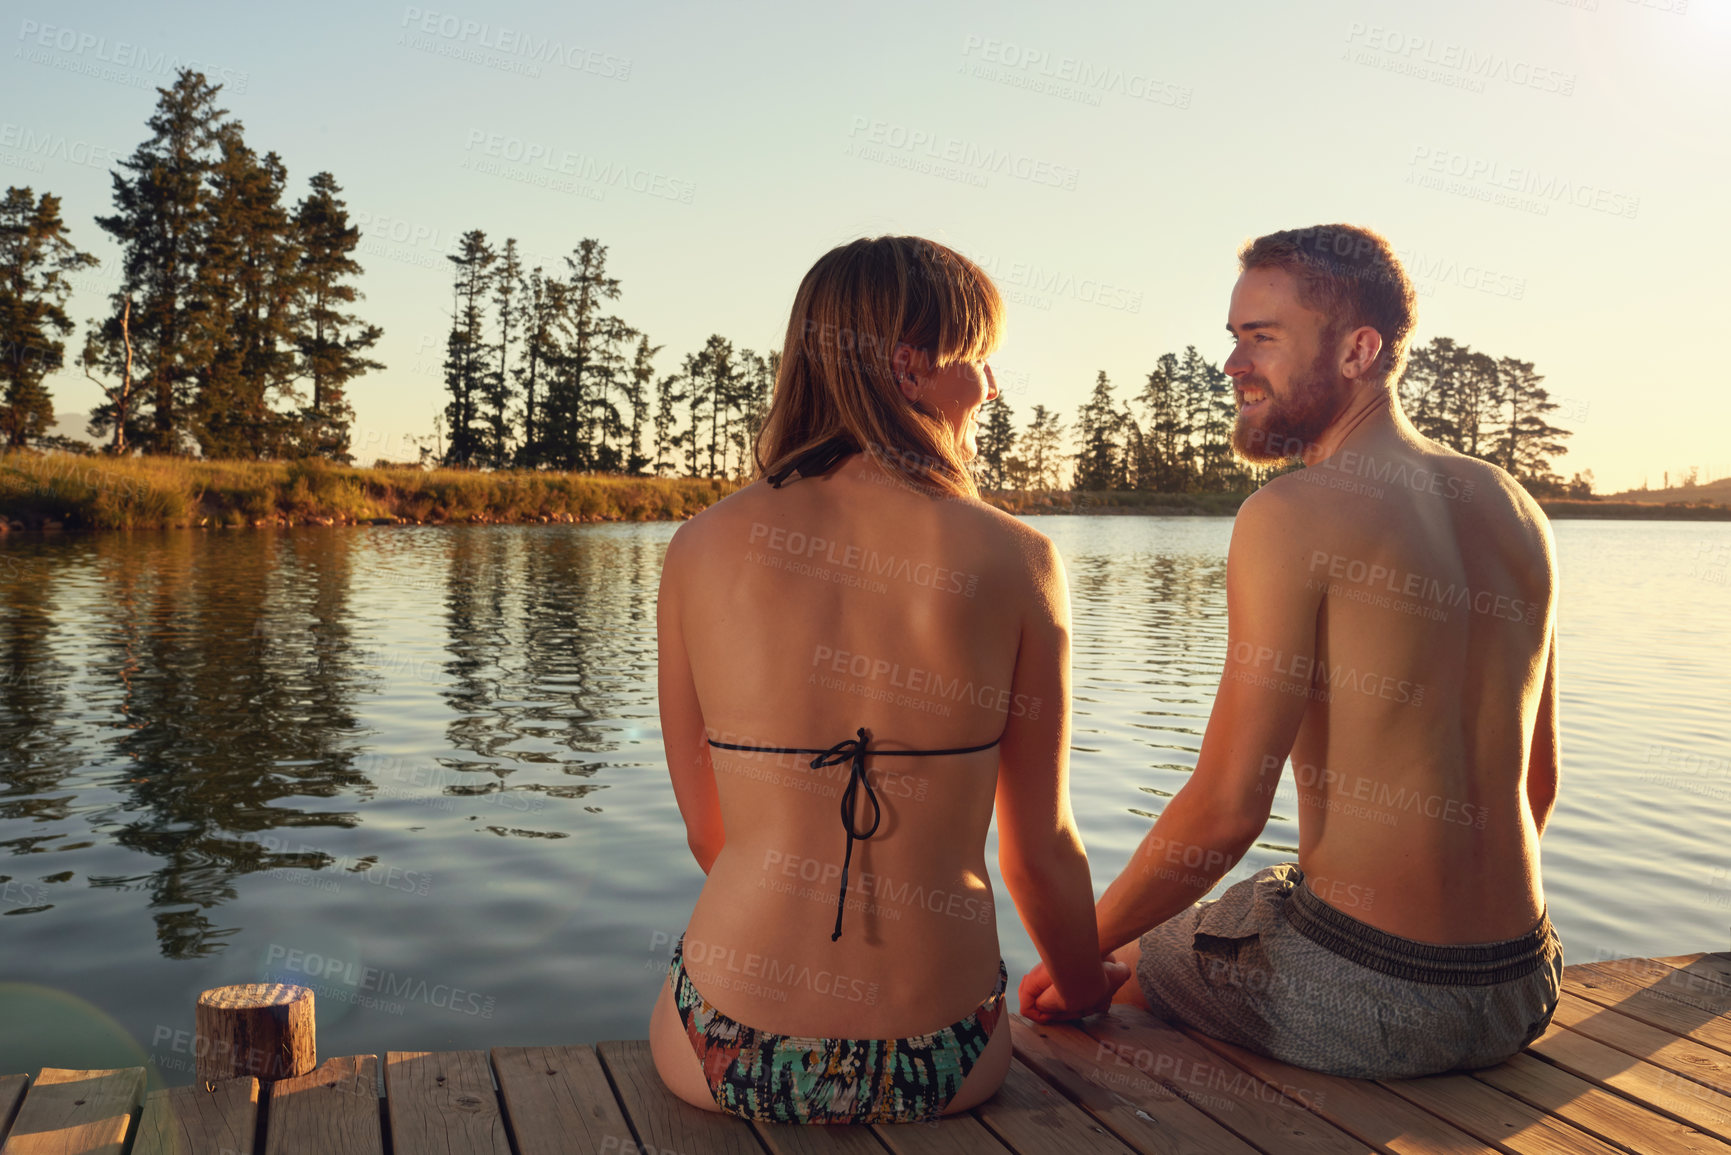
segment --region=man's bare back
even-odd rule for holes
[[[1303,565],[1283,571],[1318,601],[1310,653],[1286,653],[1248,637],[1235,641],[1228,676],[1277,679],[1280,692],[1309,695],[1289,761],[1299,796],[1299,863],[1317,896],[1372,926],[1424,942],[1463,943],[1510,939],[1533,927],[1544,907],[1538,872],[1538,826],[1524,788],[1550,662],[1555,583],[1549,536],[1535,502],[1499,469],[1429,442],[1383,408],[1368,415],[1334,455],[1267,485],[1256,500],[1279,507],[1282,532],[1275,541],[1246,540],[1249,550],[1296,549]]]

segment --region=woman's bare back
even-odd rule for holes
[[[1013,686],[1023,618],[1036,594],[1030,560],[1045,543],[1032,530],[978,502],[933,498],[904,485],[874,459],[857,453],[828,475],[775,488],[757,483],[683,526],[669,552],[664,582],[663,630],[674,621],[686,656],[690,698],[702,725],[676,740],[668,710],[681,689],[663,682],[662,699],[676,761],[709,759],[724,838],[686,933],[685,961],[699,990],[725,1014],[765,1031],[828,1037],[896,1037],[929,1032],[968,1015],[995,984],[999,962],[993,897],[982,854],[998,779],[1000,748],[956,755],[896,756],[880,752],[978,746],[998,740],[1010,719],[1059,708]],[[814,770],[811,756],[726,750],[707,744],[825,749],[855,738],[862,727],[869,737],[868,778],[882,813],[875,836],[854,843],[840,940],[832,941],[847,840],[840,810],[851,767],[843,754]],[[862,792],[855,802],[856,830],[870,827],[874,810]]]

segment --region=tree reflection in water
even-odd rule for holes
[[[64,697],[51,688],[6,697],[4,770],[9,796],[0,817],[66,818],[75,799],[89,830],[160,863],[144,875],[91,875],[90,886],[146,890],[162,954],[172,959],[214,954],[240,928],[218,924],[213,909],[235,897],[235,876],[285,865],[310,865],[306,855],[272,855],[255,841],[259,832],[281,827],[352,826],[360,820],[354,811],[297,808],[291,799],[336,796],[364,781],[353,765],[362,737],[353,702],[369,681],[353,660],[347,609],[349,536],[342,534],[172,534],[103,534],[43,544],[35,579],[9,591],[0,661],[55,668],[33,652],[50,626],[39,611],[59,588],[98,583],[93,627],[83,639],[82,717],[70,718]],[[71,791],[64,800],[43,798],[59,788]],[[25,849],[17,839],[3,844],[15,854]],[[65,837],[62,831],[36,836],[48,842]]]

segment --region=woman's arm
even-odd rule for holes
[[[658,673],[658,700],[664,747],[676,801],[686,826],[689,847],[706,875],[726,841],[705,724],[683,636],[679,591],[688,547],[681,540],[686,528],[682,526],[670,542],[664,562],[657,607]]]
[[[1083,1013],[1104,1003],[1111,994],[1097,947],[1097,929],[1088,863],[1070,806],[1068,776],[1070,728],[1068,595],[1061,561],[1050,542],[1041,537],[1041,548],[1034,559],[1035,596],[1023,625],[1014,678],[1015,701],[1028,707],[1011,715],[1004,732],[996,797],[1000,869],[1004,882],[1065,1007]]]

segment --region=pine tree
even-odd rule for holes
[[[299,375],[311,380],[311,399],[300,415],[299,452],[349,463],[349,444],[353,413],[347,397],[348,382],[365,373],[385,366],[363,355],[384,335],[380,326],[365,324],[345,309],[363,296],[347,281],[363,271],[352,255],[360,242],[360,229],[350,224],[345,203],[340,198],[341,188],[329,172],[319,172],[309,180],[311,192],[297,204],[293,217],[301,254],[300,279],[303,294],[294,340],[299,357]]]
[[[482,457],[487,464],[499,468],[507,467],[511,459],[512,425],[510,403],[515,394],[509,369],[509,355],[512,331],[519,318],[518,296],[521,285],[521,263],[514,238],[508,238],[499,255],[499,266],[493,273],[491,287],[499,325],[499,340],[496,345],[497,367],[486,374],[481,384],[481,403],[484,408],[485,431]]]
[[[1023,451],[1029,474],[1030,488],[1053,490],[1059,488],[1062,479],[1063,447],[1065,432],[1063,420],[1042,405],[1034,405],[1032,412],[1032,420],[1022,436]]]
[[[23,448],[31,440],[45,435],[55,416],[45,378],[64,364],[64,341],[54,337],[69,334],[74,326],[63,309],[71,290],[65,276],[74,270],[98,264],[96,257],[78,250],[67,240],[66,227],[59,215],[60,199],[45,191],[38,199],[31,188],[9,187],[0,206],[0,398],[0,438],[10,447]]]
[[[498,257],[480,230],[470,230],[459,239],[459,253],[446,256],[455,268],[454,285],[453,326],[448,336],[445,366],[446,386],[452,397],[445,410],[450,437],[444,463],[465,467],[477,464],[485,457],[487,441],[480,410],[489,363],[484,335],[484,305],[491,287],[493,265]]]
[[[1457,407],[1453,417],[1460,439],[1459,450],[1489,460],[1496,454],[1494,427],[1498,420],[1504,399],[1496,361],[1487,354],[1474,352],[1461,345],[1455,368],[1458,384]]]
[[[625,360],[619,346],[635,334],[623,321],[603,313],[606,302],[620,297],[620,281],[606,274],[607,247],[587,237],[565,259],[568,271],[559,322],[560,350],[549,385],[543,426],[549,464],[568,471],[606,467],[602,438],[611,430],[623,428],[608,395],[620,378]]]
[[[1091,398],[1079,409],[1075,431],[1078,445],[1072,484],[1076,490],[1101,491],[1120,488],[1123,449],[1120,439],[1119,415],[1107,374],[1102,369],[1098,372]]]
[[[1497,361],[1497,371],[1509,411],[1499,441],[1498,464],[1529,489],[1542,493],[1557,492],[1563,485],[1553,468],[1550,458],[1567,452],[1561,439],[1572,435],[1567,431],[1550,424],[1545,416],[1559,407],[1540,384],[1544,378],[1536,373],[1533,362],[1504,357]]]
[[[702,476],[719,477],[726,473],[727,435],[731,430],[740,373],[732,344],[718,334],[711,334],[700,353],[686,357],[684,372],[689,384],[690,423],[694,436],[687,450],[692,475],[697,477],[705,445],[707,452],[707,472]],[[700,432],[705,416],[708,420],[707,441]]]
[[[678,406],[687,400],[687,393],[680,387],[688,380],[684,375],[675,373],[662,377],[657,384],[657,395],[654,422],[654,447],[653,468],[656,475],[669,474],[677,470],[679,453],[691,430],[680,430],[678,426]]]
[[[278,402],[293,402],[296,366],[294,320],[301,292],[299,241],[282,198],[288,174],[274,152],[261,158],[243,142],[240,124],[229,121],[219,132],[219,157],[211,169],[206,234],[197,262],[195,290],[201,305],[188,335],[209,354],[194,375],[197,385],[189,426],[205,457],[262,459],[281,457],[293,437],[296,417],[277,408]]]
[[[520,366],[515,372],[525,402],[522,412],[523,438],[516,461],[521,468],[539,468],[547,464],[548,456],[543,419],[545,379],[560,357],[556,328],[565,307],[565,285],[558,280],[546,277],[538,265],[522,286],[524,335]]]
[[[654,383],[654,358],[662,346],[650,346],[647,337],[640,335],[625,390],[625,400],[630,413],[629,431],[624,458],[624,471],[634,475],[641,474],[651,460],[642,452],[642,439],[644,428],[649,419],[650,403],[650,391]]]
[[[976,441],[978,454],[974,464],[978,483],[982,488],[996,490],[1005,488],[1007,480],[1006,466],[1014,450],[1017,437],[1011,408],[1001,393],[983,406],[984,419],[978,423]]]
[[[1149,373],[1142,391],[1136,400],[1146,410],[1147,434],[1143,441],[1142,459],[1138,472],[1138,488],[1171,493],[1183,492],[1187,488],[1190,427],[1186,420],[1186,410],[1179,392],[1179,366],[1177,356],[1168,352],[1157,359],[1155,369]]]
[[[209,223],[207,182],[226,111],[215,106],[219,86],[208,85],[202,73],[183,68],[171,89],[157,89],[160,99],[147,125],[152,134],[120,167],[132,175],[111,172],[115,215],[97,218],[97,224],[123,246],[121,285],[111,297],[112,312],[93,333],[86,347],[85,364],[120,376],[129,358],[121,321],[128,312],[133,378],[137,379],[139,408],[128,408],[124,441],[155,453],[178,453],[187,448],[197,375],[209,362],[211,349],[200,332],[209,333],[201,315],[210,305],[199,296],[200,258]],[[101,437],[118,418],[117,396],[92,411],[91,432]]]
[[[733,395],[739,419],[729,426],[729,442],[735,454],[735,467],[731,475],[741,479],[748,474],[754,460],[753,447],[766,419],[780,359],[780,351],[771,351],[766,358],[747,348],[738,356],[739,366]]]

